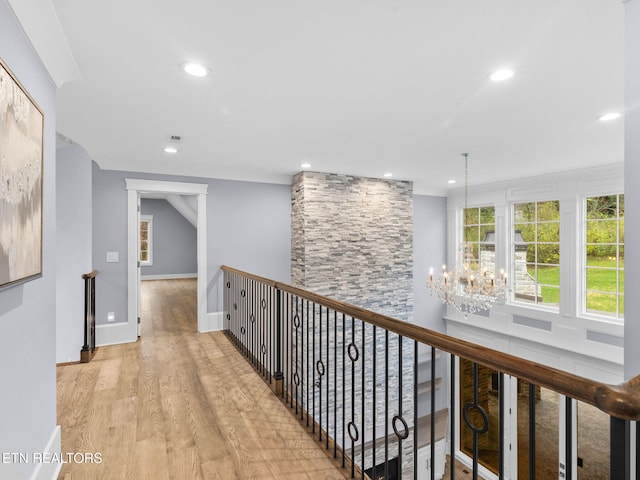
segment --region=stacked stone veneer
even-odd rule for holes
[[[294,177],[292,188],[292,279],[294,285],[365,308],[408,321],[412,320],[413,300],[413,182],[382,180],[343,175],[303,172]]]
[[[383,180],[333,174],[303,172],[294,176],[292,185],[292,281],[295,286],[332,298],[405,321],[413,321],[413,187],[411,182]],[[373,395],[375,390],[377,410],[375,417],[378,439],[384,436],[384,424],[397,414],[402,403],[402,414],[409,424],[413,425],[413,342],[403,341],[402,393],[399,393],[398,338],[392,334],[389,346],[390,371],[384,371],[385,331],[378,329],[374,347],[373,329],[368,327],[365,331],[365,349],[367,356],[365,364],[365,442],[370,443],[373,423]],[[362,367],[360,359],[355,366],[357,382],[353,419],[357,426],[361,426],[361,385]],[[342,358],[339,354],[336,366],[336,381],[333,385],[333,373],[329,374],[330,398],[338,389],[338,399],[342,396]],[[406,449],[401,466],[406,473],[411,472],[413,455],[407,455],[407,450],[412,452],[413,434],[402,443]],[[364,462],[364,469],[384,461],[384,452],[378,449],[374,460],[371,455],[371,448],[367,445]],[[390,426],[390,442],[389,459],[397,455],[397,440]],[[342,332],[338,328],[338,334],[329,338],[331,353],[335,345],[342,346]],[[336,426],[330,425],[330,431],[334,431],[339,444],[344,426],[340,423]],[[356,320],[355,338],[361,349],[362,324]],[[375,350],[378,364],[374,384],[371,358]],[[350,384],[351,361],[346,357],[346,384]],[[389,402],[385,420],[385,385],[388,385]],[[351,327],[348,321],[345,336],[348,344],[351,335]],[[360,449],[356,449],[356,463],[363,465]],[[351,393],[346,388],[346,405],[351,405]],[[323,406],[323,417],[327,413]]]

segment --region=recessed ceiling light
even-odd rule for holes
[[[310,164],[305,162],[301,164],[301,168],[306,169],[311,167],[311,165]]]
[[[194,63],[185,63],[183,66],[184,71],[189,74],[193,76],[200,77],[206,76],[208,73],[208,68],[202,64]]]
[[[392,173],[388,172],[386,173],[384,173],[384,177],[392,177],[393,175]]]
[[[448,184],[455,184],[456,182],[456,180],[454,179],[450,179],[452,180],[448,180]]]
[[[177,153],[179,151],[174,147],[169,146],[164,148],[164,152],[168,153],[173,154]]]
[[[621,114],[617,112],[611,112],[602,115],[598,117],[597,116],[598,120],[605,122],[617,119],[621,116]]]
[[[491,74],[490,79],[495,82],[500,82],[509,79],[513,77],[514,73],[512,70],[508,69],[500,69]]]

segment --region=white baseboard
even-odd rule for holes
[[[96,325],[96,346],[104,346],[111,345],[134,342],[137,340],[137,325],[133,325],[133,327],[127,322],[120,322],[116,323],[112,323]]]
[[[184,274],[173,274],[151,275],[141,275],[141,281],[150,280],[158,280],[181,279],[189,279],[198,277],[198,273],[188,273]]]
[[[37,463],[36,468],[30,479],[32,480],[56,480],[63,464],[55,460],[50,462],[45,462]],[[61,452],[61,430],[60,426],[56,426],[52,435],[48,443],[42,453],[43,453],[42,457],[46,458],[53,454],[60,458]]]
[[[209,312],[204,317],[204,325],[199,325],[199,332],[202,333],[206,332],[219,331],[224,329],[224,312]]]

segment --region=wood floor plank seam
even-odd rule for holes
[[[101,452],[103,463],[65,463],[58,478],[62,480],[120,479],[125,480],[146,478],[176,480],[205,479],[244,480],[293,479],[328,480],[348,478],[324,453],[321,446],[311,442],[306,432],[222,332],[197,334],[196,279],[143,281],[142,292],[142,335],[137,343],[100,347],[90,363],[57,366],[58,421],[62,429],[62,452]]]

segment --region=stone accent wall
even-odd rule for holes
[[[412,321],[413,300],[413,182],[374,179],[343,175],[308,172],[302,172],[293,177],[292,192],[292,282],[296,286],[406,321]]]
[[[332,174],[303,172],[294,176],[292,185],[292,282],[295,286],[405,321],[413,320],[413,186],[411,182],[384,180]],[[403,342],[403,381],[402,396],[398,391],[398,339],[393,334],[389,346],[390,369],[386,373],[382,367],[385,348],[383,331],[379,331],[374,345],[373,328],[366,328],[364,333],[367,356],[365,368],[365,442],[369,444],[373,440],[370,434],[374,420],[372,398],[375,390],[378,406],[384,397],[384,382],[389,381],[388,423],[397,414],[401,403],[403,416],[411,426],[413,422],[413,342]],[[376,459],[371,458],[371,449],[368,445],[364,463],[357,448],[355,462],[368,468],[381,462],[381,450],[377,451]],[[384,436],[385,413],[383,404],[376,413],[377,437]],[[359,393],[355,398],[355,410],[348,415],[347,421],[352,417],[357,426],[361,424],[361,397]],[[336,384],[330,383],[330,397],[334,394],[334,387],[342,384],[342,358],[337,358]],[[338,329],[338,335],[329,335],[330,350],[342,344],[342,333]],[[405,455],[402,468],[407,475],[412,472],[413,455]],[[397,455],[397,437],[390,431],[390,459]],[[378,366],[374,385],[371,363],[372,352],[376,352]],[[329,427],[339,440],[346,424]],[[356,320],[354,335],[359,340],[362,336],[362,324]],[[357,362],[355,379],[362,379],[361,362]],[[351,392],[346,390],[346,406],[351,404]],[[347,340],[353,335],[348,324],[345,332]],[[349,381],[350,362],[347,356],[347,376]],[[412,433],[405,444],[413,445]],[[323,407],[322,416],[327,413]],[[318,389],[315,394],[318,401]]]

